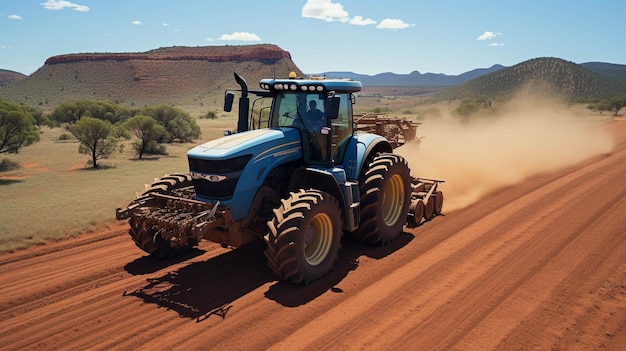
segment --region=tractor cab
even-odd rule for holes
[[[343,79],[326,79],[322,77],[313,77],[306,79],[298,78],[293,71],[289,78],[277,79],[261,79],[260,84],[261,91],[248,91],[246,82],[236,74],[236,80],[242,88],[242,96],[240,100],[240,109],[244,105],[244,111],[239,111],[238,133],[250,129],[273,128],[294,128],[300,130],[305,164],[331,166],[343,161],[344,151],[343,147],[353,133],[352,105],[354,101],[352,93],[360,91],[362,86],[360,82]],[[231,111],[234,93],[227,91],[224,110]],[[250,117],[245,110],[249,105],[248,92],[257,97],[253,100]],[[245,99],[243,105],[241,99]]]

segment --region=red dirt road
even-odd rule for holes
[[[383,247],[365,246],[345,236],[336,269],[330,275],[304,288],[277,281],[268,269],[260,246],[229,250],[204,242],[197,251],[178,261],[159,261],[144,256],[128,237],[124,223],[75,239],[0,256],[0,349],[5,350],[175,350],[581,350],[626,350],[626,120],[608,125],[617,142],[613,151],[561,170],[537,176],[499,190],[465,208],[439,216],[417,228],[408,230],[394,243]]]

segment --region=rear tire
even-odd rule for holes
[[[279,278],[294,283],[302,283],[307,284],[320,278],[332,270],[338,257],[338,252],[341,246],[342,227],[340,210],[337,200],[327,193],[311,189],[305,191],[301,189],[299,192],[292,192],[289,198],[282,201],[281,206],[274,210],[274,218],[268,222],[269,232],[265,238],[267,245],[265,252],[268,261],[268,265]]]
[[[160,258],[165,258],[174,257],[189,252],[198,242],[193,242],[183,246],[177,247],[172,247],[169,241],[162,238],[159,234],[160,229],[152,226],[146,226],[140,217],[135,217],[131,216],[129,223],[129,234],[137,246],[144,251],[152,256]],[[191,176],[184,174],[175,174],[166,176],[152,183],[151,186],[141,195],[147,195],[151,193],[156,193],[168,195],[174,190],[190,186],[192,185]]]
[[[384,153],[375,157],[363,173],[360,180],[361,194],[360,202],[361,210],[360,216],[361,220],[360,225],[352,235],[360,241],[375,244],[386,244],[397,238],[406,222],[411,196],[411,181],[409,168],[404,158],[398,155],[388,153]]]

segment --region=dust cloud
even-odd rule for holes
[[[550,99],[525,95],[517,97],[489,117],[473,118],[471,122],[460,123],[454,118],[427,119],[418,129],[418,136],[423,136],[421,143],[404,145],[394,151],[407,159],[413,176],[446,180],[440,188],[445,193],[444,211],[451,211],[463,208],[477,201],[488,193],[504,186],[510,185],[536,174],[552,171],[577,163],[592,156],[610,152],[613,146],[613,139],[598,122],[574,112],[564,104]]]

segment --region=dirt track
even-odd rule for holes
[[[399,239],[386,247],[370,247],[345,237],[337,267],[329,276],[305,288],[276,281],[267,266],[260,246],[230,251],[206,242],[198,250],[181,260],[165,262],[144,257],[126,235],[126,227],[121,224],[69,241],[0,256],[0,350],[54,349],[199,350],[402,350],[624,350],[626,340],[626,120],[607,126],[616,137],[616,146],[612,152],[555,172],[539,175],[492,193],[469,207],[442,215],[414,230],[407,230]]]

